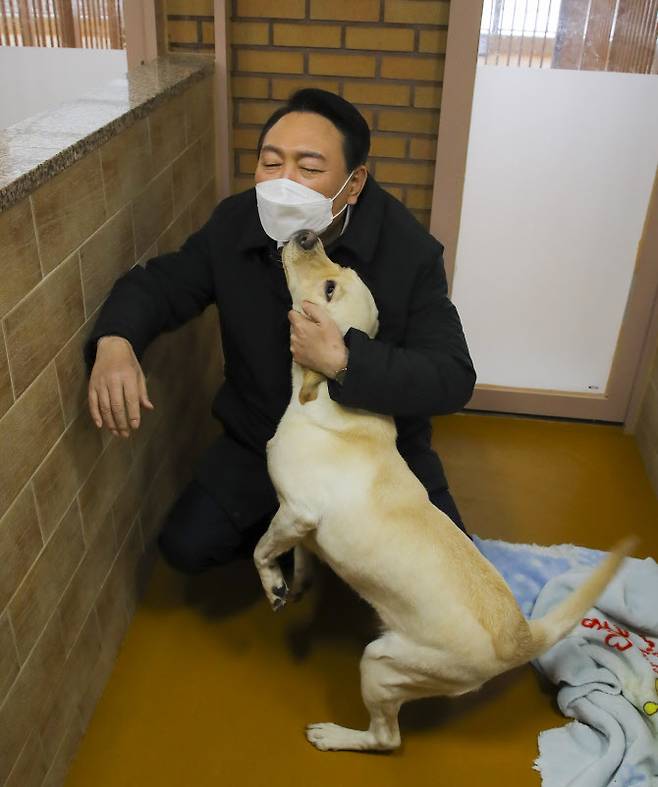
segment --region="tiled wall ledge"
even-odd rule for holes
[[[167,511],[191,475],[200,453],[219,431],[209,412],[222,370],[216,309],[212,307],[177,331],[159,336],[142,359],[154,412],[145,412],[139,430],[126,440],[97,429],[89,417],[82,346],[114,281],[132,266],[179,248],[187,237],[206,222],[217,201],[214,159],[213,73],[205,63],[174,67],[168,60],[140,69],[125,81],[123,105],[115,100],[88,115],[78,104],[54,114],[58,121],[49,129],[46,116],[22,125],[42,129],[40,138],[57,140],[58,128],[67,139],[59,154],[71,153],[74,164],[50,158],[36,173],[34,162],[44,149],[22,149],[33,165],[24,169],[22,184],[0,208],[0,441],[4,453],[0,469],[0,784],[4,787],[60,787],[109,675],[155,554],[154,542]]]
[[[133,70],[121,78],[112,80],[102,88],[75,101],[62,105],[55,110],[39,114],[0,131],[0,211],[4,210],[28,195],[42,184],[140,119],[146,116],[169,98],[185,90],[195,81],[200,80],[213,72],[214,64],[211,58],[186,55],[169,55]]]

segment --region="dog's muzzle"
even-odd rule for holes
[[[311,230],[301,230],[293,235],[291,239],[294,243],[300,246],[303,250],[308,251],[312,249],[317,243],[319,239],[317,234]]]

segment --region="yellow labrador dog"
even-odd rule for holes
[[[305,549],[312,551],[375,608],[383,624],[383,634],[365,648],[361,662],[362,697],[371,718],[368,730],[354,730],[330,723],[310,724],[306,737],[320,750],[389,750],[399,746],[398,711],[404,701],[438,695],[456,696],[476,689],[491,678],[540,655],[566,634],[593,604],[635,542],[628,538],[592,574],[582,586],[544,618],[527,622],[502,576],[445,514],[432,505],[425,490],[396,450],[396,431],[393,418],[341,407],[329,397],[325,377],[292,363],[293,396],[267,451],[269,471],[281,506],[255,550],[254,559],[267,597],[275,610],[284,605],[287,595],[299,594],[303,588],[309,559]],[[306,231],[297,234],[283,249],[283,264],[294,307],[300,312],[303,299],[324,305],[343,333],[352,325],[374,337],[378,329],[378,311],[370,292],[354,271],[329,261],[316,234]],[[295,568],[290,592],[277,562],[279,555],[295,547]]]

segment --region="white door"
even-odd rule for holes
[[[484,0],[451,295],[460,313],[478,374],[478,389],[471,407],[623,420],[632,380],[615,380],[615,374],[629,376],[629,362],[619,365],[619,339],[627,313],[638,253],[658,165],[658,81],[656,51],[656,0]],[[611,391],[623,388],[626,395],[611,397]]]

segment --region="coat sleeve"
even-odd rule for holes
[[[447,284],[441,253],[420,269],[410,300],[407,325],[402,346],[396,346],[368,337],[364,332],[351,328],[344,337],[349,350],[348,370],[342,385],[329,381],[330,396],[342,405],[394,416],[428,416],[452,413],[462,408],[471,399],[476,377],[457,311],[448,297]]]
[[[98,339],[106,335],[120,335],[130,342],[136,355],[140,359],[148,344],[161,332],[173,330],[201,313],[214,299],[210,238],[213,218],[199,230],[192,234],[177,252],[164,254],[149,260],[144,268],[136,265],[127,273],[117,280],[102,308],[83,350],[88,373],[94,364]]]

